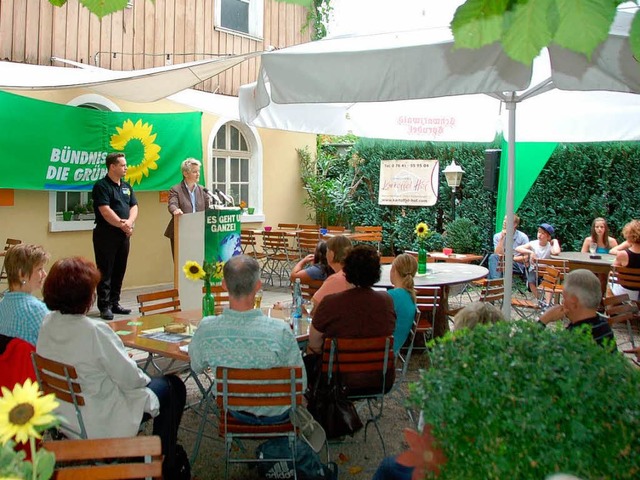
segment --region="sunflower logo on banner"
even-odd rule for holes
[[[134,124],[132,120],[128,119],[123,123],[122,127],[115,127],[118,133],[111,136],[110,143],[111,147],[119,151],[124,151],[129,162],[127,174],[125,180],[133,186],[137,183],[141,183],[143,176],[148,178],[150,170],[157,170],[158,167],[156,161],[160,159],[159,153],[161,149],[160,145],[154,144],[157,134],[152,133],[153,125],[139,120]]]

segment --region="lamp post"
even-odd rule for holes
[[[455,192],[457,187],[460,186],[462,177],[464,173],[464,170],[452,160],[451,164],[445,168],[443,172],[444,172],[448,186],[452,189],[451,201],[452,203],[452,219],[455,220]]]

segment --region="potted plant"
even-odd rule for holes
[[[74,213],[72,210],[67,210],[69,211],[64,211],[62,215],[63,217],[63,221],[71,221],[73,217]]]
[[[456,253],[479,253],[482,249],[482,243],[481,236],[476,224],[467,218],[459,217],[446,225],[445,228],[444,238],[446,246],[452,249]]]
[[[421,471],[430,470],[425,478],[452,479],[540,479],[557,472],[570,473],[582,478],[632,479],[640,475],[640,373],[621,355],[596,345],[588,332],[545,329],[529,322],[503,322],[489,327],[479,326],[469,331],[455,332],[436,342],[430,353],[431,364],[417,383],[410,385],[410,402],[423,411],[429,438],[421,442],[430,452],[423,451],[417,466]],[[439,459],[438,465],[432,465],[435,458]]]

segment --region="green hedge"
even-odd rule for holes
[[[613,236],[621,240],[621,229],[631,218],[640,218],[638,202],[640,171],[640,142],[625,143],[560,144],[538,178],[518,211],[522,219],[521,229],[534,239],[538,224],[543,221],[553,224],[564,250],[579,250],[584,237],[589,234],[592,219],[600,215],[608,219]],[[441,174],[437,204],[431,207],[419,207],[381,206],[377,204],[380,161],[384,159],[439,159],[441,171],[453,160],[465,170],[462,185],[457,194],[456,216],[470,219],[476,225],[482,249],[490,249],[495,215],[495,194],[484,189],[484,150],[498,145],[466,143],[438,143],[358,139],[350,152],[358,158],[358,169],[351,175],[362,176],[349,207],[348,225],[382,225],[384,229],[384,253],[416,248],[414,228],[419,221],[426,221],[432,229],[442,235],[451,219],[451,191]],[[429,248],[440,249],[447,239],[435,234]],[[342,158],[340,171],[344,169],[349,162]]]

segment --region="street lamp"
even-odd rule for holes
[[[462,177],[464,173],[464,170],[452,160],[451,164],[445,168],[443,172],[444,172],[448,186],[452,189],[452,193],[451,197],[452,203],[452,219],[455,220],[455,194],[456,188],[460,186]]]

